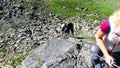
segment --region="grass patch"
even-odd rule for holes
[[[19,24],[12,24],[10,27],[10,28],[17,29],[20,27]]]
[[[7,51],[7,47],[10,45],[6,42],[4,43],[2,48],[0,48],[0,52],[6,52]]]
[[[77,3],[77,0],[70,0],[72,1],[64,0],[50,0],[46,1],[46,4],[49,5],[49,10],[54,13],[61,16],[62,18],[62,16],[65,17],[63,16],[67,17],[71,17],[79,15],[79,13],[78,13],[73,9],[77,6],[74,5]],[[72,4],[72,5],[71,6],[71,4]]]
[[[2,49],[1,47],[0,52],[6,52],[7,50],[5,47],[3,48]]]
[[[14,67],[15,68],[17,65],[21,64],[22,61],[21,58],[16,58],[12,59],[12,61],[10,65]]]
[[[12,66],[15,68],[16,68],[16,66],[20,65],[24,59],[28,56],[30,51],[26,52],[23,56],[23,53],[21,52],[15,52],[14,54],[14,58],[12,58],[12,60],[10,64]],[[15,57],[16,57],[16,58],[15,59]]]
[[[44,2],[41,1],[43,0],[30,0],[28,1],[23,3],[22,5],[26,8],[31,8],[31,6],[33,6],[37,7],[38,10],[42,10],[43,9],[42,5],[43,7]]]
[[[45,0],[45,4],[47,4],[49,8],[49,9],[51,12],[61,16],[62,17],[66,16],[64,17],[68,18],[71,17],[78,16],[84,13],[85,14],[96,14],[97,16],[98,17],[88,16],[90,17],[85,16],[85,18],[90,19],[94,19],[101,20],[108,17],[110,15],[112,14],[110,13],[114,13],[112,12],[119,8],[119,6],[120,5],[116,4],[120,2],[119,0],[116,0],[116,2],[110,1],[112,0],[108,1],[100,0],[95,1],[91,0],[87,1],[79,0]],[[77,11],[74,9],[78,8],[80,11]]]
[[[82,38],[87,39],[95,39],[95,37],[86,35],[83,35]]]

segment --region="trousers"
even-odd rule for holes
[[[98,46],[97,47],[96,45],[95,50],[92,56],[91,57],[91,64],[92,68],[109,68],[109,66],[105,61],[103,58],[104,57],[102,52]],[[114,61],[116,65],[120,66],[120,51],[118,52],[114,52],[113,55]],[[118,68],[114,66],[112,66],[115,68]],[[109,51],[108,50],[108,52],[109,52]],[[116,59],[117,59],[117,60],[116,61]]]

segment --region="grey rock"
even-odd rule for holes
[[[89,56],[90,54],[89,50],[86,50],[86,53],[80,50],[82,49],[81,43],[74,43],[70,41],[72,41],[75,39],[67,39],[57,38],[53,38],[53,39],[46,41],[45,44],[42,45],[35,49],[22,63],[21,68],[80,68],[78,67],[83,68],[88,68],[90,65],[89,61],[87,57],[85,57],[87,53]],[[84,55],[81,54],[85,53],[84,54]],[[88,48],[90,48],[89,46]]]
[[[0,11],[3,10],[3,7],[0,7]]]
[[[39,8],[35,6],[32,6],[31,9],[33,10],[37,10]]]
[[[88,68],[89,64],[88,58],[89,60],[90,56],[90,51],[91,45],[83,42],[86,40],[81,41],[75,39],[71,37],[64,37],[67,39],[62,39],[58,37],[60,37],[61,27],[60,27],[62,23],[63,19],[62,19],[58,16],[52,13],[49,13],[49,11],[45,11],[46,7],[43,0],[40,0],[40,5],[41,10],[38,11],[38,6],[36,9],[36,6],[28,6],[32,8],[31,9],[24,6],[24,5],[22,4],[31,2],[31,0],[21,0],[14,2],[12,1],[14,0],[0,0],[0,43],[0,47],[1,49],[5,47],[6,51],[7,52],[0,52],[0,54],[6,57],[7,55],[8,57],[6,58],[4,58],[4,60],[13,61],[11,60],[17,57],[22,59],[20,60],[23,60],[22,55],[24,58],[27,51],[28,53],[33,50],[34,50],[22,63],[23,68],[27,64],[32,67],[33,66],[40,68],[42,67],[55,68]],[[78,17],[70,18],[65,21],[68,21],[74,23],[75,29],[75,35],[80,37],[83,35],[87,35],[85,34],[92,36],[94,35],[98,27],[95,25],[99,23],[99,21],[94,21],[82,19],[88,14],[83,14],[83,18],[81,18],[82,16]],[[12,54],[14,49],[15,53],[11,59],[8,59],[11,54],[11,52]],[[4,65],[9,65],[10,63],[11,62],[2,61],[1,63],[7,63]],[[55,38],[51,40],[52,37],[57,37],[59,38]],[[84,11],[86,11],[86,8],[83,8]],[[16,53],[21,53],[17,55],[16,54]],[[78,12],[80,8],[78,8]],[[46,42],[44,41],[49,40]],[[49,43],[49,45],[46,44]],[[0,66],[4,66],[2,65],[0,65]],[[33,49],[36,48],[35,50]],[[35,57],[37,56],[38,58]],[[29,63],[24,63],[27,62]],[[85,44],[85,48],[84,46]]]

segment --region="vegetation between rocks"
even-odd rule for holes
[[[45,4],[43,7],[44,0],[29,0],[26,2],[20,3],[20,4],[17,2],[21,0],[9,0],[11,1],[13,5],[8,5],[13,7],[13,9],[8,10],[9,6],[8,8],[7,6],[6,13],[9,12],[8,18],[7,16],[5,16],[5,13],[1,13],[1,19],[2,17],[3,21],[5,17],[5,20],[6,20],[4,24],[6,23],[5,27],[2,27],[1,30],[3,34],[4,32],[3,37],[1,33],[1,39],[4,41],[0,41],[5,46],[1,46],[0,51],[0,55],[1,53],[0,59],[5,59],[6,62],[9,57],[11,59],[9,63],[7,63],[14,67],[15,67],[20,64],[21,64],[22,60],[23,60],[27,57],[30,52],[29,49],[24,51],[27,53],[20,52],[19,54],[19,51],[14,53],[14,57],[11,56],[13,56],[13,51],[9,48],[16,45],[13,45],[17,42],[14,42],[14,44],[13,44],[11,44],[11,40],[13,42],[14,40],[16,41],[16,39],[19,40],[18,38],[15,39],[15,37],[17,37],[17,35],[15,36],[13,32],[13,36],[9,35],[12,37],[7,36],[9,33],[7,35],[7,30],[8,32],[10,28],[18,30],[18,28],[30,26],[27,22],[35,23],[37,26],[36,20],[32,19],[27,19],[20,24],[19,21],[22,21],[24,18],[24,12],[21,11],[19,11],[23,9],[20,9],[18,11],[19,5],[25,9],[23,10],[27,13],[28,10],[30,16],[31,14],[30,9],[33,8],[38,11],[40,12],[44,9],[48,10],[52,13],[59,16],[59,17],[63,19],[67,19],[67,20],[72,17],[81,16],[83,18],[88,19],[99,20],[103,20],[103,19],[108,17],[113,11],[119,8],[119,0],[114,0],[117,2],[113,2],[112,0],[107,1],[101,0],[94,1],[96,0],[85,0],[87,1],[79,0],[45,0]],[[22,35],[21,33],[21,37],[23,36],[22,40],[20,41],[25,41],[26,38],[30,40],[25,33],[24,31]],[[93,39],[95,38],[90,36],[84,35],[83,38],[88,38]],[[31,49],[34,49],[36,46],[31,46]],[[16,14],[20,15],[21,16],[17,18]],[[39,17],[38,22],[43,19],[39,20],[41,16],[37,16]],[[44,18],[43,21],[45,22],[40,22],[46,24]],[[41,44],[36,43],[37,47],[39,45]],[[9,16],[13,13],[13,14],[10,18]],[[33,30],[36,29],[38,28],[33,28]],[[42,31],[40,30],[35,30],[38,31]],[[3,15],[4,17],[3,19],[2,16]],[[40,41],[38,37],[37,39]],[[9,49],[11,50],[10,52],[9,50]],[[15,17],[14,15],[15,12]],[[50,36],[52,33],[51,31],[51,33]],[[5,39],[2,38],[7,38]],[[25,42],[20,42],[23,43]],[[10,53],[11,52],[12,52],[12,54]],[[16,5],[14,5],[15,3]],[[18,7],[16,7],[17,5]],[[14,30],[12,31],[14,32]],[[19,31],[18,33],[20,33]],[[23,51],[22,49],[21,51]],[[42,26],[41,27],[42,29]],[[48,35],[49,37],[49,34]],[[26,42],[27,44],[27,41]],[[8,43],[5,43],[6,42]],[[22,45],[21,46],[22,48]],[[12,57],[12,60],[11,58]]]

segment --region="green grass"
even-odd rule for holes
[[[21,58],[16,58],[12,59],[12,61],[10,65],[14,67],[14,68],[22,62]]]
[[[95,37],[86,35],[83,35],[82,38],[87,39],[95,39]]]
[[[31,6],[34,6],[38,8],[38,10],[40,10],[44,8],[42,7],[41,7],[43,3],[42,4],[41,0],[29,0],[28,2],[24,2],[22,5],[26,8],[31,8]]]
[[[85,16],[85,18],[92,19],[102,20],[103,19],[109,17],[109,15],[111,15],[115,10],[119,8],[119,4],[117,3],[120,3],[120,1],[118,0],[116,0],[116,2],[111,1],[107,1],[99,0],[95,1],[89,0],[90,1],[76,0],[45,0],[45,3],[48,5],[49,9],[51,12],[56,14],[62,17],[66,17],[67,18],[71,17],[80,16],[82,14],[94,14],[98,16],[93,16],[95,15],[91,16]],[[75,8],[80,8],[78,9],[87,8],[87,10],[84,10],[76,11]]]
[[[1,47],[0,52],[6,52],[7,51],[5,47],[3,48],[2,49]]]
[[[49,0],[46,2],[49,6],[49,10],[54,13],[60,15],[60,16],[71,17],[78,15],[80,14],[75,11],[74,10],[75,6],[77,2],[76,0],[70,0],[72,1],[64,0]],[[72,4],[74,5],[71,5]]]

